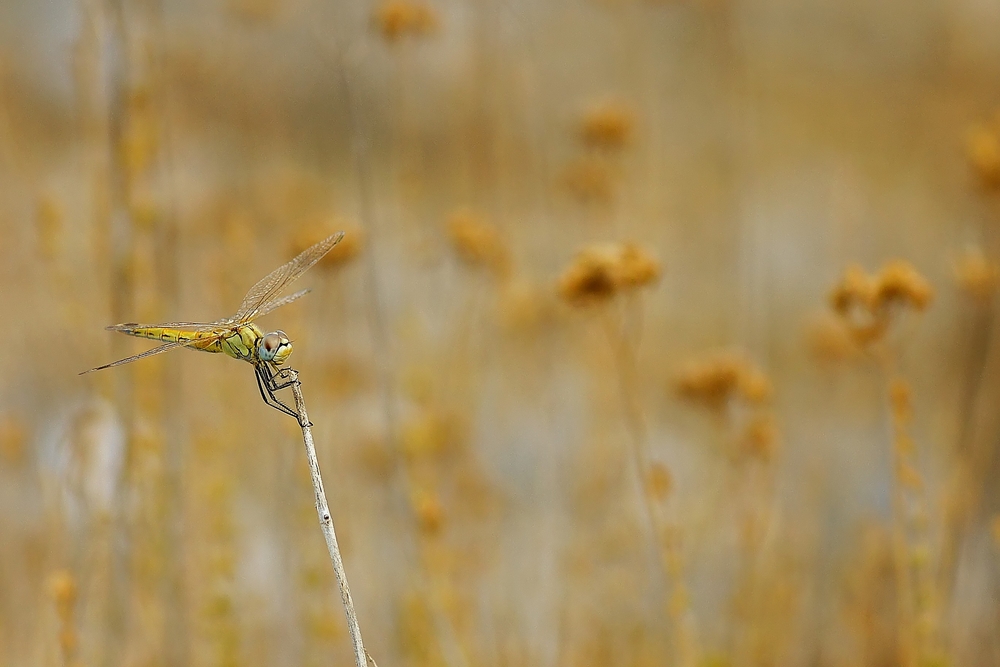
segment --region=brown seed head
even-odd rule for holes
[[[665,501],[669,495],[673,487],[673,477],[666,465],[660,462],[653,462],[649,467],[646,477],[646,489],[650,497],[659,502]]]
[[[961,289],[977,300],[984,301],[989,299],[995,294],[1000,278],[1000,267],[987,259],[981,249],[975,248],[969,248],[958,257],[954,263],[953,272],[956,282]]]
[[[570,163],[566,168],[563,175],[563,183],[570,194],[582,204],[608,204],[614,196],[614,178],[610,167],[602,160],[594,156],[580,158]]]
[[[839,284],[835,286],[830,295],[831,306],[848,327],[855,341],[861,345],[867,345],[881,339],[888,329],[893,313],[900,308],[909,308],[919,312],[925,310],[933,297],[933,289],[911,264],[902,260],[891,260],[885,264],[879,273],[873,276],[866,274],[860,267],[852,265],[846,271]]]
[[[375,25],[389,43],[394,43],[407,36],[423,36],[434,32],[438,26],[438,18],[436,13],[429,5],[411,0],[388,0],[379,7],[374,16]]]
[[[21,420],[13,416],[6,416],[0,420],[0,461],[6,466],[17,466],[24,462],[26,453],[27,437],[26,428]]]
[[[635,124],[635,116],[633,111],[627,106],[619,102],[607,102],[590,108],[583,116],[580,123],[579,134],[580,138],[586,145],[607,150],[624,148],[631,141]]]
[[[918,311],[922,311],[926,309],[933,297],[933,290],[928,282],[916,270],[910,263],[899,259],[886,262],[876,280],[873,309],[884,309],[894,304],[900,304],[908,306]]]
[[[765,462],[771,461],[779,446],[779,430],[774,416],[768,413],[755,415],[747,425],[743,435],[742,442],[745,452],[752,457]]]
[[[987,125],[974,126],[968,133],[966,139],[966,152],[969,162],[979,178],[981,185],[988,189],[995,189],[1000,187],[1000,122],[994,122]]]
[[[429,492],[418,492],[413,499],[412,505],[418,524],[422,533],[428,536],[435,536],[440,534],[444,521],[444,510],[437,496]]]
[[[509,254],[501,236],[496,229],[470,210],[462,209],[452,214],[448,221],[448,234],[453,247],[459,256],[468,264],[474,266],[484,266],[504,276],[509,272],[510,263]]]
[[[849,316],[854,309],[860,307],[866,309],[870,309],[874,299],[875,287],[873,279],[858,265],[851,265],[846,270],[840,282],[833,289],[830,296],[831,305],[836,312],[843,316]]]
[[[860,350],[854,337],[842,319],[830,313],[826,312],[812,320],[808,325],[806,333],[806,341],[810,352],[817,361],[825,363],[836,363],[851,359],[859,355]]]
[[[574,261],[562,274],[558,283],[558,290],[561,297],[573,305],[587,305],[608,300],[620,292],[652,284],[659,276],[662,268],[652,255],[639,246],[632,243],[598,244],[587,247],[578,254]]]
[[[699,403],[713,410],[721,410],[733,399],[738,396],[749,404],[759,404],[768,401],[773,391],[769,378],[742,355],[732,352],[722,352],[711,355],[705,359],[689,363],[675,379],[675,390],[680,397],[692,402]]]
[[[76,581],[72,574],[67,570],[59,570],[54,572],[49,576],[47,584],[49,593],[55,602],[57,610],[60,616],[64,620],[70,616],[74,605],[76,601],[78,591]]]

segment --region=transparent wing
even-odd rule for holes
[[[188,345],[194,341],[175,341],[168,342],[141,353],[114,362],[90,369],[79,374],[82,375],[96,371],[127,364],[148,357],[157,355],[170,350]]]
[[[308,294],[311,290],[307,288],[280,299],[270,301],[269,303],[263,305],[256,314],[255,317],[261,317],[274,310],[290,303]]]
[[[279,306],[272,303],[283,305],[290,300],[275,301],[275,297],[286,287],[327,254],[345,235],[341,230],[307,249],[290,261],[272,272],[262,279],[249,290],[235,316],[227,321],[238,322],[248,322],[264,312],[268,312]]]
[[[193,332],[220,331],[220,326],[228,324],[228,320],[223,320],[213,323],[181,322],[170,322],[153,324],[131,323],[125,323],[107,326],[106,330],[116,331],[128,333],[134,330],[141,329],[159,328],[166,329],[175,329],[180,331]]]

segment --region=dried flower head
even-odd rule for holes
[[[868,275],[859,266],[850,266],[840,281],[831,292],[830,301],[834,310],[843,320],[858,343],[864,345],[880,340],[887,330],[894,312],[907,308],[920,312],[927,308],[933,296],[933,289],[911,264],[902,260],[891,260],[885,264],[878,274]]]
[[[60,609],[72,607],[76,600],[77,594],[77,586],[76,581],[72,574],[66,570],[58,570],[50,575],[48,581],[48,589],[49,593]]]
[[[982,301],[988,300],[995,294],[1000,278],[1000,266],[988,260],[980,248],[968,248],[954,262],[953,271],[956,282],[961,289],[976,299]]]
[[[563,176],[563,183],[570,194],[582,204],[608,204],[614,196],[614,178],[610,165],[595,156],[577,158],[566,167]]]
[[[561,297],[573,305],[586,305],[607,300],[621,292],[652,284],[657,280],[661,272],[660,264],[652,255],[636,244],[630,243],[592,245],[581,251],[570,266],[562,274],[558,283],[558,290]]]
[[[852,333],[841,318],[828,312],[824,312],[809,322],[806,332],[806,340],[808,348],[814,359],[820,362],[829,363],[839,363],[859,356],[860,350]]]
[[[742,355],[731,351],[725,351],[710,355],[704,359],[689,363],[675,379],[675,390],[679,396],[689,401],[701,404],[714,411],[722,410],[735,398],[739,397],[751,404],[767,403],[773,391],[770,379],[765,374]]]
[[[650,497],[659,502],[665,501],[673,488],[674,482],[673,477],[666,465],[660,462],[653,462],[649,467],[646,476],[646,490]]]
[[[550,290],[546,289],[542,286],[520,281],[512,281],[507,283],[501,291],[498,306],[500,321],[508,330],[517,331],[532,331],[552,321],[555,309],[555,299]]]
[[[449,238],[456,252],[467,264],[475,266],[485,266],[501,275],[506,275],[509,271],[510,263],[509,252],[497,230],[469,209],[462,209],[453,213],[447,221]]]
[[[411,0],[388,0],[379,7],[374,16],[375,25],[388,42],[394,43],[407,36],[422,36],[430,34],[436,30],[439,22],[436,13],[429,5]]]
[[[762,413],[753,416],[745,427],[741,442],[743,450],[750,456],[765,462],[772,460],[778,448],[780,435],[776,420],[771,413]]]
[[[424,491],[415,493],[411,503],[420,531],[425,535],[431,537],[440,534],[444,521],[444,509],[436,494]]]
[[[895,304],[905,305],[918,311],[925,311],[933,296],[933,291],[929,283],[916,270],[909,262],[898,260],[891,260],[884,265],[875,282],[874,302],[873,308],[883,310]]]
[[[27,439],[26,428],[21,420],[13,416],[6,416],[0,420],[0,461],[6,466],[13,466],[21,464],[25,459]]]
[[[985,188],[992,189],[1000,187],[1000,116],[991,123],[976,126],[970,129],[966,138],[966,152],[970,163],[979,178],[980,182]]]
[[[579,132],[580,139],[588,146],[609,150],[614,149],[621,149],[631,141],[635,124],[635,115],[631,108],[620,102],[605,102],[589,109],[583,116],[580,123]]]

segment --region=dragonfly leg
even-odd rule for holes
[[[276,397],[274,392],[282,387],[275,387],[274,377],[264,363],[255,367],[255,374],[259,390],[262,398],[266,404],[284,413],[296,418],[302,426],[312,426],[312,424],[303,424],[301,417],[297,412],[285,404]]]
[[[299,383],[297,371],[289,368],[284,368],[270,375],[270,387],[275,391],[283,389]]]

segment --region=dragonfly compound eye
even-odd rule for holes
[[[267,334],[260,340],[258,352],[260,358],[264,361],[270,361],[278,365],[282,364],[290,354],[292,350],[292,343],[282,331],[276,331]]]

